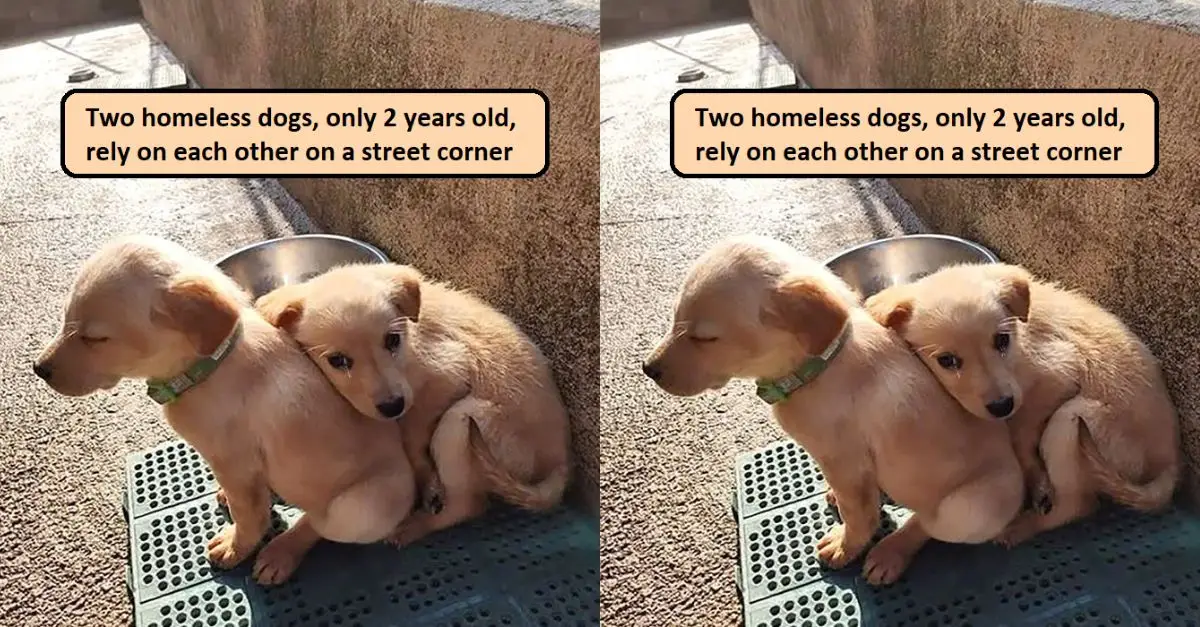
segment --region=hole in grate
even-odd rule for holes
[[[769,592],[781,591],[820,575],[823,570],[816,557],[815,544],[838,520],[823,501],[815,500],[787,511],[767,516],[748,535],[748,554],[750,581],[753,585],[762,586]]]
[[[207,544],[230,520],[228,514],[216,505],[215,500],[200,500],[193,504],[160,514],[138,524],[136,551],[140,587],[143,597],[163,594],[189,586],[209,578],[214,571],[207,558]],[[273,509],[271,536],[286,528],[286,523]]]
[[[543,627],[587,627],[599,623],[599,594],[597,574],[595,570],[590,570],[585,573],[580,573],[540,585],[534,589],[533,596],[527,610],[534,624]]]
[[[1015,608],[1022,612],[1038,612],[1083,594],[1085,588],[1079,581],[1090,573],[1082,557],[1077,554],[1062,553],[1041,549],[1024,572],[995,582],[992,587],[1002,605]],[[1026,551],[1033,551],[1032,547]]]
[[[982,604],[977,595],[973,593],[966,593],[949,600],[943,600],[933,603],[921,600],[926,591],[918,590],[916,594],[905,582],[901,581],[893,586],[872,591],[870,598],[864,599],[863,603],[875,606],[879,625],[928,626],[953,626],[968,627],[987,623]]]
[[[469,554],[463,553],[439,554],[435,566],[431,564],[419,572],[410,573],[384,584],[384,590],[390,603],[402,606],[415,613],[419,613],[454,602],[458,599],[475,593],[475,578],[480,575],[480,571],[472,562]]]
[[[1200,624],[1200,576],[1193,572],[1184,572],[1164,579],[1143,590],[1141,594],[1133,597],[1131,605],[1144,624],[1153,627],[1162,627],[1180,625],[1195,626]]]
[[[180,441],[152,451],[133,465],[130,489],[135,516],[178,504],[215,490],[216,485],[211,471],[200,456],[190,447]]]
[[[822,492],[825,488],[824,478],[814,461],[795,444],[789,443],[755,453],[750,461],[741,468],[745,509],[742,515],[750,515]]]
[[[853,592],[831,585],[824,585],[794,593],[785,600],[777,601],[756,613],[749,624],[753,627],[859,627],[861,619],[859,607]]]
[[[230,589],[223,585],[218,585],[213,589],[193,594],[160,607],[151,617],[146,627],[249,627],[251,623],[250,614],[244,593]]]
[[[268,614],[272,624],[281,627],[361,627],[374,620],[374,612],[368,596],[364,593],[359,593],[351,597],[319,603],[310,601],[300,586],[286,585],[268,592],[270,607]]]

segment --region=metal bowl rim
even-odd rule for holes
[[[910,234],[874,240],[857,245],[837,253],[826,259],[823,263],[827,267],[842,258],[864,249],[894,241],[928,239],[948,241],[964,245],[982,254],[988,263],[1000,263],[997,255],[981,244],[955,236],[940,234]]]
[[[243,246],[225,255],[215,262],[215,265],[220,266],[230,259],[238,255],[257,248],[262,248],[279,242],[308,239],[335,240],[357,245],[362,247],[378,259],[380,263],[389,263],[390,259],[380,249],[373,245],[363,241],[340,235],[316,233],[318,234],[305,234],[286,236],[265,240]]]

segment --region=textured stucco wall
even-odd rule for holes
[[[581,468],[577,483],[579,499],[593,509],[598,508],[598,235],[599,209],[598,138],[598,7],[567,2],[492,2],[444,4],[403,0],[364,0],[353,2],[242,0],[141,0],[145,16],[154,30],[204,87],[351,88],[537,88],[549,95],[551,114],[551,157],[548,175],[533,180],[459,180],[291,179],[283,184],[326,229],[377,243],[397,260],[414,264],[432,276],[475,291],[515,318],[551,358],[575,426],[574,437]]]
[[[53,34],[55,31],[140,16],[139,0],[1,0],[0,5],[0,42]]]
[[[1161,100],[1160,169],[1154,177],[1142,180],[903,179],[892,182],[934,229],[981,241],[1009,261],[1025,265],[1034,272],[1083,290],[1122,316],[1148,343],[1160,359],[1183,421],[1185,445],[1193,470],[1200,461],[1200,246],[1200,100],[1200,37],[1181,3],[1081,2],[1032,3],[1019,0],[964,1],[902,0],[750,0],[756,21],[814,87],[1028,88],[1087,87],[1150,88]],[[1134,4],[1162,5],[1163,11],[1123,13],[1117,9]],[[1190,481],[1192,497],[1200,496],[1194,472]]]

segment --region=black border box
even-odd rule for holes
[[[691,174],[680,172],[675,163],[675,104],[680,95],[694,93],[762,93],[774,98],[776,94],[794,94],[798,92],[749,88],[698,88],[678,90],[671,98],[669,127],[670,139],[670,168],[680,178],[713,179],[760,179],[864,178],[905,179],[911,178],[934,179],[1067,179],[1073,178],[1094,179],[1136,179],[1151,177],[1157,172],[1160,162],[1160,112],[1161,106],[1158,97],[1150,90],[1138,88],[1116,88],[1006,89],[944,89],[928,88],[894,89],[855,88],[800,89],[799,92],[826,93],[890,94],[905,93],[981,94],[992,93],[1110,93],[1140,93],[1149,95],[1154,104],[1154,165],[1148,172],[1141,174],[934,174],[927,173],[901,174],[870,173],[774,174]]]
[[[65,92],[60,101],[60,167],[64,173],[74,178],[129,179],[179,178],[183,179],[202,178],[218,179],[223,178],[274,178],[281,179],[304,178],[355,179],[530,179],[545,176],[550,166],[551,157],[550,142],[551,122],[549,97],[539,89],[525,88],[437,89],[398,89],[378,88],[356,89],[288,89],[250,88],[204,88],[177,90],[191,93],[335,93],[388,93],[401,94],[424,93],[531,93],[540,96],[546,104],[545,124],[547,129],[545,143],[545,165],[539,172],[531,174],[388,174],[307,174],[262,172],[258,173],[214,174],[77,174],[68,169],[65,162],[65,145],[66,141],[65,112],[66,102],[71,95],[82,92],[101,93],[162,93],[164,89],[144,88],[112,88],[96,89],[76,88]]]

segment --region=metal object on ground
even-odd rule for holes
[[[825,264],[865,298],[893,285],[912,282],[948,265],[962,263],[994,263],[999,261],[998,257],[988,249],[974,242],[947,235],[922,234],[902,236],[878,240],[850,248],[828,259]]]
[[[130,70],[117,74],[107,75],[88,87],[98,89],[180,89],[188,87],[188,77],[182,66],[177,63],[157,64],[149,68]]]
[[[1011,627],[1062,625],[1093,627],[1117,625],[1190,624],[1200,599],[1200,578],[1195,565],[1200,562],[1200,517],[1178,509],[1151,516],[1111,507],[1086,520],[1040,536],[1012,550],[995,545],[952,545],[934,542],[925,547],[899,582],[884,588],[873,588],[861,578],[861,559],[842,571],[830,571],[816,565],[814,544],[837,520],[836,511],[825,503],[826,486],[809,455],[788,440],[738,457],[735,468],[739,533],[739,585],[747,627],[884,627],[916,625],[1007,625]],[[884,529],[890,529],[910,515],[908,511],[884,501]]]
[[[318,544],[287,583],[267,589],[254,583],[250,575],[253,558],[228,572],[211,567],[204,554],[207,541],[228,522],[228,513],[217,505],[211,472],[194,450],[179,440],[128,457],[126,511],[129,523],[129,583],[136,627],[171,627],[192,626],[241,627],[331,625],[358,627],[405,625],[493,627],[590,626],[599,624],[599,527],[594,518],[563,508],[539,515],[500,507],[483,518],[440,533],[401,550],[385,545]],[[299,511],[285,505],[275,505],[272,533],[278,533],[299,516]]]
[[[272,239],[247,246],[230,253],[217,262],[218,267],[257,298],[281,286],[302,282],[338,266],[354,263],[385,263],[389,261],[386,255],[375,246],[343,236],[323,234],[309,234]]]
[[[88,81],[96,77],[97,75],[94,71],[88,68],[82,68],[74,71],[68,76],[68,82],[73,83]]]
[[[684,71],[677,76],[677,82],[684,83],[696,82],[706,77],[706,73],[700,68],[693,68]]]

